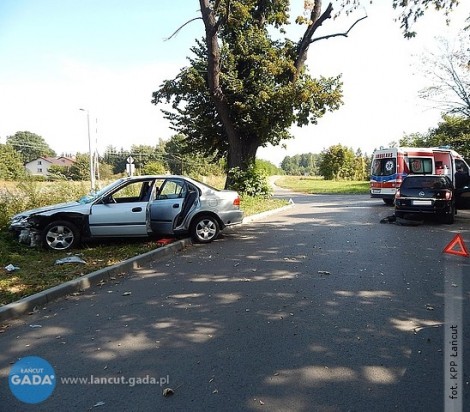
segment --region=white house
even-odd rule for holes
[[[29,162],[25,164],[25,167],[28,172],[33,175],[47,176],[49,168],[53,165],[64,166],[64,167],[73,165],[75,162],[74,160],[63,156],[59,157],[40,157]]]

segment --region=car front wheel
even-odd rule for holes
[[[73,223],[66,221],[62,221],[55,221],[46,226],[42,233],[42,243],[44,247],[51,250],[60,251],[68,250],[74,247],[79,243],[80,239],[79,231]]]
[[[191,225],[190,233],[193,240],[199,243],[208,243],[214,240],[218,237],[220,230],[218,222],[215,217],[209,216],[201,216],[194,219]]]

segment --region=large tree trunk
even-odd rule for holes
[[[257,150],[260,145],[259,141],[256,136],[251,136],[244,139],[238,138],[229,141],[229,148],[227,162],[227,166],[229,171],[234,168],[239,168],[242,170],[246,170],[255,164]],[[232,177],[229,172],[225,185],[226,190],[233,185]]]
[[[220,85],[220,51],[217,32],[222,21],[217,21],[214,12],[210,6],[209,0],[199,0],[201,8],[201,12],[205,27],[206,44],[208,49],[208,69],[207,67],[209,89],[215,106],[223,124],[228,140],[229,145],[227,162],[228,170],[237,167],[245,171],[249,166],[254,164],[257,150],[260,144],[259,139],[255,136],[243,138],[235,128],[230,118],[230,108],[227,103],[224,94]],[[225,187],[230,188],[233,183],[229,175],[226,181]],[[217,3],[216,7],[221,3]]]

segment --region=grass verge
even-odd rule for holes
[[[276,185],[280,187],[290,189],[297,192],[313,194],[369,194],[369,181],[340,181],[324,180],[318,177],[282,176],[275,181]]]
[[[0,305],[4,305],[62,283],[161,247],[163,243],[158,239],[111,239],[87,243],[70,253],[48,251],[37,248],[31,248],[18,243],[5,229],[0,231],[0,260],[1,264],[0,273]],[[247,216],[280,207],[286,204],[284,200],[277,199],[243,198],[241,206]],[[71,255],[77,255],[87,263],[71,263],[56,265],[55,261]],[[8,272],[4,267],[11,264],[19,268],[19,270]]]

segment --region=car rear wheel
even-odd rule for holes
[[[43,246],[47,249],[58,251],[63,251],[71,249],[79,243],[80,239],[80,234],[78,228],[72,223],[67,221],[59,220],[52,222],[46,226],[42,233],[41,239]]]
[[[449,214],[445,215],[443,221],[447,224],[452,224],[454,223],[455,215],[455,207],[452,206],[449,212]]]
[[[208,243],[214,240],[218,237],[220,230],[218,222],[216,218],[211,216],[204,215],[195,218],[191,224],[190,233],[193,240],[199,243]]]
[[[394,204],[394,199],[384,198],[383,201],[386,205],[391,206]]]

